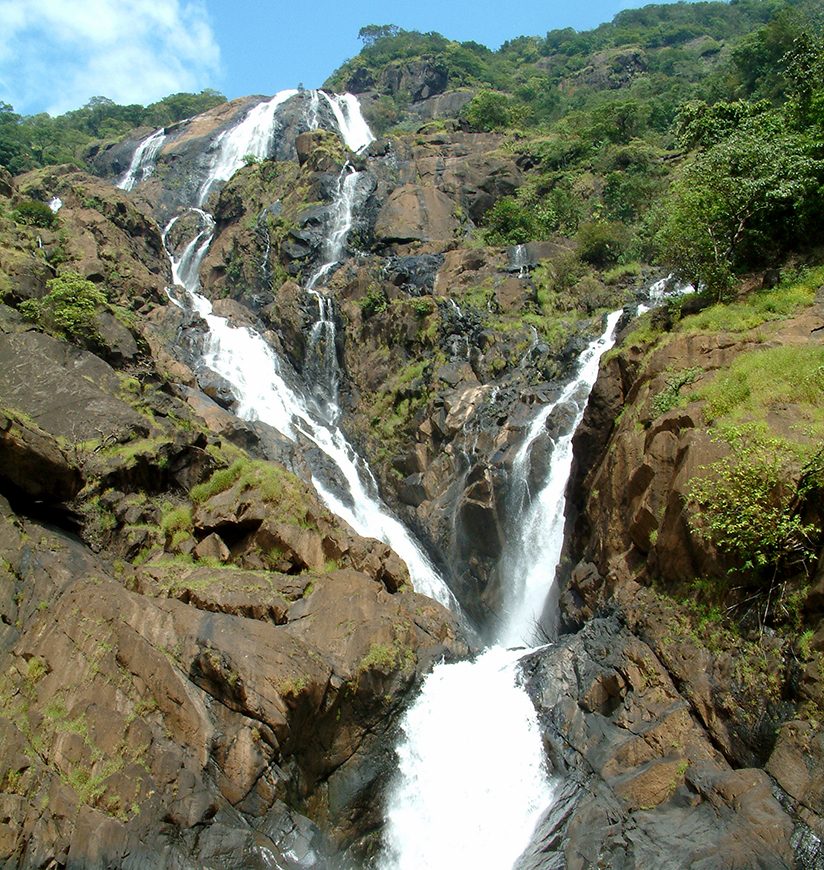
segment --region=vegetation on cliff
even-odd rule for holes
[[[629,10],[591,33],[562,31],[514,40],[497,51],[383,25],[363,28],[364,51],[334,74],[329,85],[357,90],[388,136],[357,156],[326,130],[298,134],[310,94],[297,95],[278,158],[249,161],[212,197],[216,234],[199,275],[217,314],[256,329],[308,379],[308,338],[318,307],[300,288],[322,258],[332,199],[347,159],[364,177],[346,248],[321,287],[334,301],[343,425],[369,456],[386,496],[451,572],[456,594],[479,625],[496,619],[508,526],[508,475],[536,408],[552,400],[607,311],[636,305],[652,279],[672,270],[701,292],[670,300],[635,323],[607,357],[576,444],[577,470],[570,493],[575,525],[561,607],[567,623],[592,621],[572,646],[586,652],[587,674],[567,675],[569,721],[609,722],[614,741],[599,774],[625,813],[683,812],[724,804],[706,771],[746,791],[733,767],[765,764],[819,830],[822,806],[812,786],[790,782],[824,719],[824,576],[821,571],[824,412],[821,225],[824,167],[824,55],[813,1],[743,0]],[[218,104],[220,94],[172,97],[144,110],[99,99],[63,118],[22,118],[0,111],[0,159],[19,175],[0,172],[0,686],[0,784],[7,804],[0,859],[38,843],[58,864],[80,842],[123,853],[143,848],[206,866],[226,831],[250,850],[293,813],[306,813],[343,843],[366,842],[380,825],[379,782],[395,717],[419,674],[439,655],[467,653],[449,614],[410,591],[407,570],[386,545],[357,536],[322,507],[307,482],[307,451],[259,423],[239,421],[230,385],[202,363],[203,322],[168,302],[167,244],[179,254],[203,226],[197,214],[182,216],[162,239],[159,225],[200,185],[204,151],[237,114],[174,127],[155,174],[132,195],[67,165],[91,159],[97,175],[116,178],[133,151],[136,125],[161,126]],[[573,411],[560,405],[535,443],[527,487],[539,486],[558,434]],[[758,773],[759,799],[777,818],[765,774]],[[729,808],[743,840],[757,824]]]
[[[119,138],[135,128],[146,126],[156,128],[165,126],[200,113],[227,100],[223,95],[212,89],[206,89],[198,94],[188,93],[173,94],[145,107],[138,105],[120,105],[105,97],[100,96],[92,97],[84,107],[53,117],[45,113],[29,116],[22,116],[14,112],[13,106],[0,101],[0,163],[15,174],[39,167],[64,163],[82,164],[85,153],[91,143],[102,140]]]

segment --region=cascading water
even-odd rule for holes
[[[660,279],[649,286],[645,295],[648,302],[639,304],[636,312],[639,316],[663,304],[668,300],[695,293],[695,287],[690,284],[684,284],[673,281],[675,277],[671,274]]]
[[[530,645],[541,641],[539,629],[542,611],[547,595],[547,578],[553,578],[560,557],[564,533],[565,491],[572,464],[572,438],[582,418],[589,394],[597,376],[600,357],[612,344],[615,327],[622,314],[620,310],[609,315],[605,332],[581,355],[578,374],[562,391],[556,400],[543,407],[533,420],[524,441],[514,459],[511,476],[512,492],[508,516],[512,534],[500,562],[501,586],[506,592],[503,620],[498,632],[498,642],[505,646]],[[530,462],[533,449],[540,436],[547,431],[546,424],[555,412],[560,410],[548,473],[537,493],[529,492]]]
[[[346,241],[352,226],[359,179],[363,176],[347,163],[342,169],[337,182],[335,195],[330,211],[328,231],[322,247],[322,263],[311,275],[306,285],[306,291],[317,301],[318,317],[310,330],[305,368],[307,380],[322,412],[332,423],[338,418],[337,391],[339,378],[336,348],[336,333],[333,300],[316,288],[340,261],[344,255]]]
[[[131,191],[135,185],[144,181],[151,176],[154,171],[157,157],[166,139],[165,128],[161,128],[142,140],[138,145],[132,157],[129,167],[123,177],[116,185],[120,189]]]
[[[527,250],[525,245],[520,244],[511,249],[510,257],[511,261],[511,267],[513,270],[517,269],[519,278],[529,278],[529,264]]]
[[[356,153],[366,148],[375,138],[362,114],[360,103],[356,96],[348,93],[344,94],[329,94],[324,91],[318,91],[320,95],[325,98],[333,112],[339,129],[348,147]]]
[[[183,287],[193,309],[204,319],[208,327],[203,355],[204,364],[231,383],[237,402],[236,414],[246,420],[262,420],[292,440],[304,439],[318,447],[331,460],[343,484],[345,496],[334,494],[332,484],[320,467],[313,476],[313,485],[329,508],[362,535],[383,540],[406,562],[415,589],[458,612],[458,605],[442,578],[406,528],[392,516],[379,498],[377,485],[366,463],[354,451],[334,422],[319,415],[312,402],[306,399],[293,372],[257,332],[247,327],[237,328],[212,312],[211,302],[199,292],[199,271],[214,234],[214,222],[210,214],[195,206],[188,211],[198,216],[198,230],[177,255],[170,253],[174,282]],[[267,155],[271,142],[272,130],[278,107],[297,91],[283,92],[252,109],[238,125],[223,133],[218,141],[210,171],[198,197],[201,203],[219,182],[226,180],[243,163],[243,154]],[[348,228],[329,243],[330,256],[341,253]],[[169,251],[170,234],[179,216],[168,224],[163,237]],[[340,188],[345,192],[351,173],[347,173]],[[351,203],[348,221],[351,227]]]
[[[197,206],[203,205],[216,185],[226,181],[244,164],[246,156],[261,159],[268,157],[274,133],[275,120],[279,107],[299,92],[294,89],[287,89],[277,93],[269,100],[260,103],[251,108],[240,122],[219,135],[215,141],[213,153],[206,179],[199,192]]]
[[[390,805],[385,866],[403,868],[464,866],[498,868],[511,866],[524,848],[540,813],[552,802],[553,788],[545,769],[540,731],[534,708],[518,682],[517,663],[523,651],[508,650],[499,642],[472,662],[438,666],[426,680],[419,699],[404,719],[405,738],[399,747],[399,779]],[[199,291],[199,270],[214,235],[214,219],[199,207],[216,187],[241,166],[245,155],[267,156],[278,107],[295,92],[285,92],[251,110],[240,123],[219,137],[205,182],[191,211],[198,219],[193,237],[171,257],[174,280],[184,288],[190,304],[208,325],[203,362],[231,384],[238,403],[236,412],[245,419],[261,419],[294,441],[307,440],[331,459],[340,478],[333,485],[321,464],[312,480],[323,501],[361,534],[383,539],[406,561],[415,588],[458,612],[457,602],[410,534],[382,505],[371,472],[327,415],[318,414],[316,404],[306,398],[292,370],[252,328],[236,328],[213,313],[211,303]],[[351,224],[357,173],[345,171],[340,178],[323,262],[306,288],[317,293],[316,286],[341,257]],[[585,355],[579,379],[565,391],[580,413],[615,321],[610,317],[608,331]],[[323,95],[348,126],[340,130],[350,148],[362,147],[370,139],[359,128],[351,100]],[[318,292],[319,321],[333,321],[332,312]],[[555,573],[548,563],[540,580],[545,587]],[[163,239],[169,245],[177,217],[167,227]],[[511,636],[528,637],[530,631],[523,625]],[[542,498],[539,492],[526,507],[527,512]],[[564,452],[556,444],[553,466]],[[523,452],[528,452],[535,437],[531,432]],[[525,475],[528,462],[519,463]]]
[[[518,541],[500,560],[514,565],[507,573],[507,613],[494,645],[472,662],[437,666],[425,681],[421,693],[402,721],[403,738],[398,746],[398,774],[390,796],[382,867],[386,870],[408,870],[471,867],[475,870],[502,870],[512,866],[526,846],[539,816],[553,801],[553,785],[545,769],[543,745],[534,707],[518,681],[517,661],[525,651],[505,648],[532,640],[536,622],[553,581],[563,538],[564,493],[571,466],[571,441],[597,374],[600,357],[612,344],[614,331],[621,311],[609,315],[604,333],[582,354],[578,372],[556,400],[537,414],[512,467],[514,499],[518,508],[511,522],[511,537]],[[549,469],[537,493],[529,494],[529,455],[552,410],[569,404],[570,416],[553,449]]]

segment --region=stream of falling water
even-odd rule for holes
[[[366,463],[358,455],[335,424],[338,414],[334,397],[326,397],[333,409],[320,414],[317,402],[307,399],[290,368],[254,329],[234,326],[213,313],[211,302],[200,293],[199,272],[214,235],[214,219],[200,207],[218,182],[226,180],[242,165],[245,155],[267,156],[279,107],[298,92],[288,90],[252,108],[240,122],[220,135],[215,144],[209,172],[189,213],[198,216],[199,229],[176,257],[170,253],[174,283],[185,288],[189,303],[208,325],[203,356],[204,363],[230,384],[237,401],[236,414],[243,419],[264,421],[291,440],[306,439],[321,450],[337,469],[345,492],[337,494],[321,476],[313,474],[313,484],[327,506],[363,536],[378,538],[386,543],[406,562],[414,588],[459,613],[457,602],[432,563],[406,528],[389,512],[379,497],[377,484]],[[331,242],[324,248],[324,262],[318,272],[328,271],[342,252],[346,233],[351,225],[351,205],[338,201],[350,196],[349,172],[342,178],[332,210]],[[361,148],[370,141],[356,100],[325,96],[345,125],[338,129],[350,149]],[[180,216],[173,218],[164,231],[164,242],[169,251],[169,236]],[[317,111],[312,98],[309,111]],[[330,343],[334,355],[334,333]]]
[[[519,683],[517,662],[526,652],[521,646],[534,643],[542,608],[552,586],[562,546],[564,527],[564,496],[572,459],[571,442],[597,375],[600,357],[612,344],[621,310],[608,316],[604,332],[582,353],[577,374],[562,391],[557,400],[542,408],[535,416],[512,468],[513,510],[508,520],[510,545],[501,557],[501,577],[505,598],[505,613],[494,644],[473,661],[436,666],[402,722],[403,738],[398,747],[398,773],[390,794],[381,867],[385,870],[436,870],[468,866],[476,870],[505,870],[512,866],[526,846],[539,816],[553,801],[553,783],[545,767],[543,744],[534,706]],[[528,484],[530,454],[552,413],[563,407],[566,420],[556,434],[548,470],[537,492],[530,493]]]

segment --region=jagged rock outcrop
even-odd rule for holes
[[[599,744],[599,782],[578,805],[572,791],[544,826],[545,846],[569,836],[568,861],[602,860],[623,866],[740,866],[820,866],[824,810],[814,779],[820,693],[812,641],[822,634],[814,578],[782,568],[783,593],[758,580],[758,568],[742,569],[739,559],[690,524],[691,483],[730,454],[730,446],[708,426],[707,391],[741,359],[754,359],[776,348],[813,349],[820,344],[823,322],[820,290],[817,303],[792,316],[766,323],[755,330],[722,333],[670,326],[659,338],[635,344],[632,333],[603,366],[574,444],[575,459],[568,500],[569,519],[575,521],[565,563],[560,571],[560,608],[568,627],[584,627],[537,665],[557,676],[566,652],[592,643],[593,632],[620,630],[623,640],[602,646],[612,671],[607,710],[583,708],[614,720],[626,716],[629,700],[646,691],[650,673],[663,674],[672,688],[672,700],[688,713],[690,732],[709,742],[724,773],[695,772],[691,757],[664,802],[655,797],[653,813],[629,808],[624,796],[616,805],[609,766],[601,767],[603,744]],[[789,421],[805,414],[788,398],[779,409],[754,407],[741,423],[745,428],[758,420],[773,437],[805,438]],[[580,811],[591,830],[599,813],[623,815],[614,840],[606,827],[589,844],[575,845],[574,820]],[[627,660],[613,665],[614,655],[638,662],[626,646],[639,645],[656,666],[638,683]],[[559,731],[580,740],[581,724],[554,719],[546,734],[552,745]],[[667,769],[666,745],[662,740],[653,766],[642,756],[638,774]],[[797,589],[792,629],[784,626],[788,588]],[[730,617],[701,603],[700,589],[709,588]],[[659,729],[660,714],[644,715],[645,728]],[[787,471],[785,486],[797,486],[800,469]],[[814,499],[804,516],[820,518],[820,506]],[[622,761],[617,783],[633,782]],[[550,678],[537,689],[549,704]],[[698,835],[691,826],[705,824],[712,830]],[[810,646],[797,645],[803,626]],[[690,824],[688,838],[677,834],[682,824]],[[749,833],[734,830],[741,824],[754,827]],[[756,854],[739,853],[755,844]]]
[[[384,586],[353,570],[300,576],[157,565],[123,572],[67,535],[14,516],[3,500],[0,534],[3,571],[13,594],[3,598],[3,754],[1,779],[7,795],[2,844],[3,859],[25,864],[35,855],[79,866],[110,866],[135,853],[156,866],[211,866],[219,841],[238,866],[262,866],[262,850],[287,853],[292,823],[304,827],[300,838],[322,853],[324,837],[307,821],[295,816],[283,805],[302,806],[346,843],[369,827],[389,732],[400,698],[417,671],[442,654],[459,652],[453,624],[440,607],[410,591],[390,596]]]
[[[796,825],[774,796],[770,779],[761,769],[733,769],[697,724],[667,669],[648,646],[614,616],[592,619],[582,630],[551,649],[524,658],[523,665],[527,687],[540,713],[551,767],[560,777],[556,803],[538,824],[532,842],[515,866],[520,868],[647,867],[794,867]]]

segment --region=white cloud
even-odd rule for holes
[[[202,0],[0,0],[0,32],[5,36],[0,43],[0,101],[10,102],[18,112],[27,114],[44,110],[54,114],[84,105],[91,96],[103,95],[121,103],[148,103],[177,91],[197,91],[214,85],[220,69],[220,51]]]

